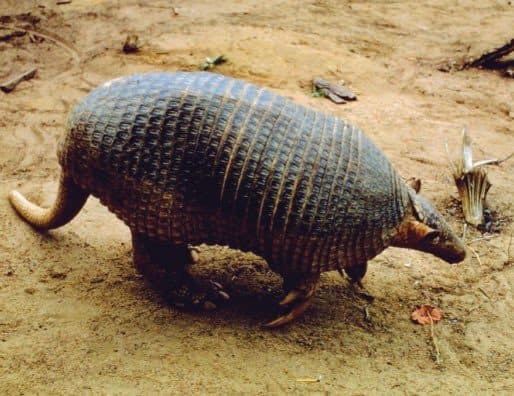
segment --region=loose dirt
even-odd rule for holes
[[[1,1],[0,36],[15,31],[22,32],[0,41],[0,82],[35,66],[38,74],[8,94],[0,93],[0,295],[0,394],[353,394],[514,394],[513,204],[514,160],[490,169],[489,217],[493,225],[488,234],[468,228],[466,239],[475,252],[466,262],[451,266],[432,256],[412,251],[389,249],[372,261],[363,285],[375,299],[371,304],[336,273],[325,273],[311,308],[294,324],[271,332],[259,326],[274,317],[282,283],[258,257],[219,247],[203,247],[197,276],[225,283],[232,295],[231,303],[215,311],[196,313],[182,312],[165,305],[132,268],[129,229],[92,198],[75,220],[58,230],[38,234],[18,218],[7,202],[7,192],[15,187],[46,206],[54,199],[59,169],[55,153],[70,107],[97,85],[120,75],[153,70],[197,70],[205,58],[223,54],[229,59],[215,71],[263,85],[307,105],[337,115],[361,127],[381,147],[404,177],[421,177],[424,192],[445,215],[460,234],[464,225],[449,170],[444,142],[456,151],[464,125],[469,128],[477,158],[504,158],[514,149],[514,81],[487,70],[445,71],[455,64],[511,40],[514,8],[512,1],[433,0],[424,4],[406,1],[128,1],[77,0],[58,6],[55,1]],[[357,101],[338,106],[325,99],[311,97],[311,79],[319,76],[335,81],[343,80],[359,96]],[[438,306],[444,318],[432,327],[413,324],[409,316],[418,304]],[[128,35],[138,35],[141,51],[125,55],[121,49]]]

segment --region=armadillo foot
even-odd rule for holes
[[[290,322],[301,316],[308,308],[311,302],[319,280],[319,273],[311,276],[303,277],[292,279],[285,279],[285,285],[289,290],[285,297],[278,303],[282,306],[289,306],[290,310],[285,314],[266,324],[264,326],[268,328],[273,328],[281,326]]]
[[[353,265],[345,268],[344,270],[347,275],[352,283],[356,283],[360,286],[362,287],[361,279],[362,281],[362,279],[365,275],[367,271],[367,262],[363,262],[365,263]]]
[[[363,264],[355,265],[345,268],[344,271],[348,277],[350,281],[350,285],[355,295],[359,297],[364,299],[370,303],[374,302],[374,297],[366,292],[364,287],[362,283],[362,279],[366,273],[367,269],[367,261]],[[343,270],[339,270],[339,271],[344,278]]]
[[[188,266],[198,261],[199,253],[197,249],[188,245],[173,245],[168,242],[158,241],[141,234],[132,232],[133,246],[133,259],[136,268],[145,278],[161,295],[169,303],[180,308],[202,308],[208,310],[215,309],[218,304],[229,299],[229,295],[223,289],[222,285],[212,281],[205,287],[198,284],[188,272]]]
[[[355,296],[364,300],[371,304],[372,303],[374,302],[375,298],[375,297],[367,292],[365,287],[364,287],[360,281],[356,282],[351,282],[351,289]]]

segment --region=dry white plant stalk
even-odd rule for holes
[[[446,147],[453,173],[454,178],[462,204],[462,207],[466,222],[476,227],[483,223],[483,216],[486,199],[486,196],[491,186],[487,176],[487,173],[484,167],[487,165],[498,165],[510,158],[514,153],[501,160],[496,159],[484,160],[479,161],[473,164],[472,158],[471,141],[466,128],[464,128],[461,152],[460,157],[455,162],[451,159],[448,151],[448,147]]]

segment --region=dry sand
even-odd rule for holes
[[[204,248],[197,275],[226,282],[233,301],[217,311],[191,314],[166,306],[132,269],[129,229],[92,198],[77,218],[63,228],[41,235],[17,218],[5,196],[15,187],[47,206],[53,201],[59,169],[55,153],[70,107],[95,86],[119,75],[152,70],[196,70],[205,57],[225,54],[230,60],[216,70],[266,86],[301,103],[341,116],[361,127],[384,151],[403,175],[422,178],[424,194],[433,200],[459,234],[463,229],[462,214],[455,207],[456,190],[451,180],[444,146],[457,147],[463,125],[470,129],[477,158],[504,157],[514,149],[514,81],[493,72],[475,70],[444,72],[438,68],[477,55],[511,40],[514,17],[513,1],[434,0],[423,4],[406,1],[127,1],[73,0],[72,4],[56,5],[56,1],[1,0],[0,21],[0,36],[10,27],[27,31],[25,35],[0,42],[0,82],[35,65],[39,69],[35,78],[20,84],[11,94],[0,93],[0,296],[0,394],[352,394],[514,394],[513,203],[514,159],[490,171],[489,205],[494,215],[491,237],[469,228],[466,239],[476,253],[463,264],[449,265],[432,256],[412,251],[389,249],[372,261],[364,285],[376,300],[371,304],[353,292],[338,274],[325,274],[312,306],[298,322],[272,332],[259,328],[277,312],[272,306],[281,291],[279,281],[259,258],[217,247]],[[340,106],[310,95],[310,80],[316,76],[345,81],[358,95],[358,101]],[[445,318],[432,329],[412,323],[408,317],[416,305],[430,303],[440,308]],[[120,50],[127,35],[138,34],[142,51],[128,55]],[[299,381],[320,378],[319,382]]]

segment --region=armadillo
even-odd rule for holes
[[[450,263],[464,260],[466,248],[434,207],[419,194],[419,183],[406,184],[385,156],[360,129],[336,117],[311,109],[252,84],[208,72],[165,72],[134,75],[115,79],[95,89],[72,109],[67,122],[67,132],[59,144],[58,157],[62,169],[57,197],[51,208],[40,208],[15,190],[10,193],[9,200],[20,216],[37,229],[52,229],[66,224],[81,210],[89,195],[95,196],[129,226],[132,234],[134,264],[155,287],[165,291],[167,297],[179,306],[211,303],[216,297],[229,298],[218,282],[212,287],[198,286],[188,270],[199,256],[198,244],[218,244],[256,253],[267,261],[271,269],[283,277],[285,296],[280,302],[286,312],[268,324],[271,328],[284,324],[303,314],[311,301],[322,271],[343,270],[352,282],[359,282],[366,272],[367,262],[389,246],[411,248],[431,253]]]

